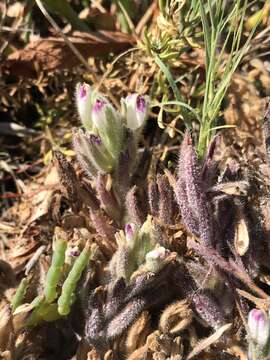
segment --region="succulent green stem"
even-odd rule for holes
[[[17,307],[21,305],[26,292],[26,291],[28,284],[28,280],[27,278],[23,278],[21,281],[19,286],[13,298],[12,299],[11,303],[12,307],[12,312],[14,312],[15,311]]]

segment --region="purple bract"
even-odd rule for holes
[[[79,96],[82,100],[85,96],[86,97],[87,92],[86,87],[86,85],[84,84],[82,84],[79,89]]]
[[[104,105],[105,105],[105,101],[98,99],[97,99],[93,107],[93,112],[97,112],[101,111]]]

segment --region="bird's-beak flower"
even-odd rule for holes
[[[264,347],[268,342],[270,334],[270,321],[268,316],[266,312],[262,310],[254,309],[250,311],[248,318],[248,323],[249,333],[252,341],[261,347]]]
[[[117,161],[122,147],[123,141],[123,124],[121,116],[114,108],[110,102],[104,97],[98,96],[93,103],[93,106],[91,112],[91,116],[93,123],[94,128],[100,136],[104,145],[113,158]]]
[[[78,113],[82,122],[86,129],[90,131],[92,130],[91,109],[91,101],[92,91],[90,85],[89,85],[85,83],[78,83],[76,87],[76,100]]]
[[[127,127],[134,131],[135,130],[142,128],[147,118],[149,109],[149,97],[147,96],[142,96],[135,93],[128,96],[125,99],[121,99],[122,109],[123,114],[126,119],[126,121]]]
[[[129,223],[125,225],[125,235],[127,243],[131,248],[134,246],[138,232],[139,229],[138,228],[134,223]]]
[[[94,126],[99,130],[97,131],[105,132],[108,128],[108,123],[107,119],[106,114],[108,107],[112,108],[112,107],[107,101],[103,99],[97,98],[94,102],[92,107],[91,114]]]

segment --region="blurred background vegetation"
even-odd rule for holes
[[[79,123],[74,108],[74,89],[77,81],[86,81],[103,92],[118,108],[120,98],[128,93],[137,92],[150,95],[152,100],[151,115],[144,133],[143,144],[154,148],[164,165],[170,167],[175,157],[185,127],[192,129],[200,158],[211,138],[220,127],[228,128],[228,141],[234,142],[237,137],[248,139],[255,134],[265,97],[269,96],[270,88],[269,71],[270,1],[236,1],[204,0],[121,0],[117,1],[87,0],[63,0],[11,1],[7,0],[0,3],[0,72],[0,156],[1,198],[7,206],[21,191],[19,183],[14,178],[25,180],[41,171],[42,167],[50,162],[52,149],[57,148],[69,156],[73,156],[71,141],[71,128]]]

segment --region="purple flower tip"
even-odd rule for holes
[[[102,143],[101,139],[98,135],[92,134],[90,134],[89,137],[90,141],[95,144],[97,145],[101,145]]]
[[[136,101],[136,107],[138,111],[143,112],[144,112],[146,108],[146,104],[145,99],[141,96],[138,95]]]
[[[132,235],[133,237],[134,231],[134,226],[131,224],[126,224],[125,227],[125,231],[126,235],[131,237]]]
[[[261,346],[265,346],[268,342],[270,334],[270,324],[268,315],[265,311],[256,309],[254,309],[250,311],[248,318],[248,324],[250,335],[253,341],[254,341]]]
[[[101,111],[104,105],[105,105],[105,101],[99,99],[98,98],[93,106],[93,112],[97,112]]]
[[[263,311],[257,309],[253,309],[251,312],[251,317],[252,317],[254,321],[258,322],[263,321],[265,320],[265,316],[264,312],[261,312]]]
[[[79,96],[81,99],[85,98],[87,93],[86,84],[82,84],[79,89]]]
[[[70,256],[74,257],[78,257],[80,255],[80,251],[77,249],[71,249],[70,252]]]

